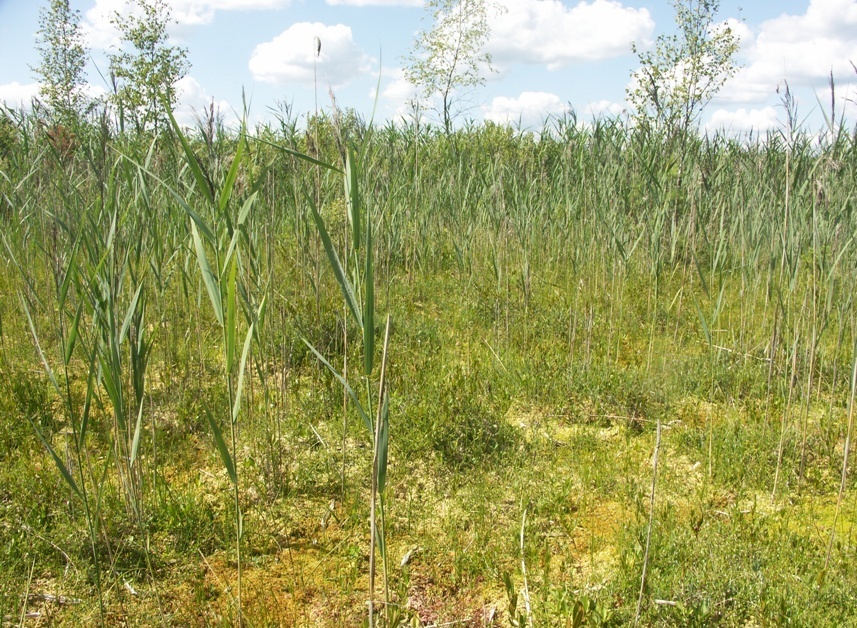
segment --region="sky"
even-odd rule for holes
[[[175,23],[170,26],[171,42],[187,48],[192,68],[178,85],[180,94],[179,119],[188,124],[212,101],[228,122],[239,118],[247,100],[250,124],[269,121],[289,110],[299,121],[318,109],[351,108],[378,121],[409,119],[416,90],[405,80],[402,70],[419,31],[433,26],[422,0],[168,0]],[[493,56],[493,71],[485,73],[485,84],[461,96],[464,109],[458,120],[493,121],[535,131],[552,119],[572,111],[583,121],[602,115],[627,115],[626,91],[639,64],[630,47],[634,42],[640,50],[650,50],[658,36],[675,32],[673,8],[668,0],[496,0],[503,9],[489,14],[491,33],[484,50]],[[701,122],[706,129],[720,128],[732,133],[762,132],[785,128],[786,114],[781,98],[786,80],[798,105],[798,119],[813,131],[821,128],[831,108],[830,72],[835,79],[835,115],[853,126],[857,116],[857,42],[857,0],[721,0],[718,18],[740,36],[739,70],[705,109]],[[36,46],[39,11],[49,0],[0,0],[0,99],[13,108],[26,107],[39,90],[32,67],[40,63]],[[126,0],[71,0],[71,7],[81,13],[83,30],[92,54],[86,75],[93,95],[107,90],[108,55],[122,46],[110,16],[128,14]],[[321,54],[315,55],[315,37],[321,39]]]

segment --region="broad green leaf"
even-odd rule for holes
[[[237,326],[236,315],[236,300],[237,264],[234,258],[229,267],[229,275],[227,281],[227,296],[226,327],[225,331],[226,339],[226,372],[231,374],[234,362],[236,341]]]
[[[239,236],[240,236],[240,231],[234,230],[226,253],[222,261],[223,267],[223,272],[225,272],[226,268],[231,261],[234,254],[237,249]]]
[[[691,295],[698,314],[702,327],[707,343],[710,349],[712,346],[712,339],[711,335],[706,319],[698,302],[695,295]]]
[[[200,230],[203,236],[210,244],[214,245],[216,241],[215,235],[202,218],[193,210],[185,199],[175,191],[172,187],[156,174],[147,168],[141,165],[133,158],[120,152],[121,157],[145,171],[147,175],[151,177],[167,190],[176,201],[183,208]],[[208,189],[207,186],[203,189]],[[213,201],[211,203],[213,207]]]
[[[363,318],[351,284],[347,277],[334,248],[323,221],[312,199],[309,199],[311,211],[333,271],[348,306],[358,325],[363,328]]]
[[[120,430],[124,431],[126,427],[122,389],[121,384],[122,380],[121,375],[121,370],[117,369],[115,365],[110,358],[109,348],[107,353],[103,352],[99,355],[99,361],[101,365],[101,379],[106,390],[115,414]]]
[[[19,291],[19,298],[26,315],[28,322],[38,353],[48,376],[56,392],[62,396],[62,392],[51,368],[47,361],[39,342],[38,337],[30,312],[23,295]]]
[[[126,313],[120,333],[118,342],[120,345],[123,343],[131,324],[133,316],[137,308],[137,306],[143,287],[143,283],[141,282],[130,304]]]
[[[347,393],[354,403],[359,415],[363,421],[368,430],[370,435],[370,439],[373,438],[374,433],[372,421],[366,413],[354,391],[348,383],[324,357],[305,339],[302,339],[305,344],[313,353],[317,358],[333,375],[344,387]]]
[[[217,278],[213,273],[210,268],[205,250],[198,231],[195,222],[191,222],[192,233],[198,262],[206,288],[218,322],[223,327],[224,321],[220,290]]]
[[[183,208],[200,230],[202,234],[211,245],[216,245],[216,237],[213,231],[206,223],[190,206],[185,200],[168,186],[166,187],[171,194]]]
[[[242,396],[246,363],[254,332],[254,326],[252,323],[248,330],[243,347],[242,354],[239,366],[239,372],[232,414],[232,419],[233,423],[237,421],[240,411],[240,407]]]
[[[359,250],[361,246],[361,206],[358,183],[359,179],[358,170],[358,164],[352,149],[350,145],[346,153],[345,186],[345,194],[347,206],[348,220],[352,227],[352,240],[355,250]]]
[[[270,145],[292,156],[312,164],[332,171],[343,175],[343,170],[331,164],[318,160],[305,154],[259,137],[254,137],[255,141]]]
[[[206,408],[206,413],[215,441],[216,446],[220,454],[222,461],[233,484],[237,484],[237,477],[233,461],[220,429],[210,411]]]
[[[239,227],[243,225],[257,197],[258,192],[254,191],[245,201],[239,213],[237,224]]]
[[[142,198],[142,205],[147,208],[151,207],[151,200],[143,170],[138,167],[135,173],[135,179],[139,193]],[[145,161],[147,168],[151,162],[151,157],[153,153],[149,152]],[[150,151],[154,148],[155,143],[154,140],[150,147]]]
[[[267,310],[267,287],[266,291],[259,306],[257,310],[256,317],[257,327],[264,328],[265,319]]]
[[[378,457],[378,489],[379,493],[384,493],[386,485],[389,433],[389,413],[388,396],[384,393],[380,422],[379,441],[377,445]]]
[[[201,169],[198,161],[188,141],[182,132],[172,113],[171,109],[167,106],[167,112],[174,130],[183,148],[187,161],[198,187],[211,208],[216,207],[208,180],[203,173]]]
[[[80,234],[76,240],[70,255],[69,264],[65,276],[61,285],[58,306],[61,310],[63,308],[66,300],[68,290],[72,281],[76,278],[78,268],[76,259],[81,237]]]
[[[215,235],[202,218],[193,210],[185,199],[180,195],[166,182],[147,167],[140,164],[133,158],[119,151],[121,158],[140,168],[167,190],[176,201],[188,214],[201,231],[202,235],[210,244],[214,245],[216,241]],[[213,200],[210,199],[210,190],[208,196],[212,206],[214,206]],[[208,190],[207,184],[203,189]]]
[[[138,410],[132,443],[130,458],[130,468],[134,466],[137,456],[141,433],[143,410],[144,403],[141,399]]]
[[[54,449],[44,436],[29,416],[27,418],[35,432],[53,459],[58,469],[67,483],[74,492],[77,495],[82,498],[82,493],[67,468]]]
[[[245,145],[243,129],[240,135],[236,152],[229,170],[221,188],[218,207],[221,215],[225,215],[227,210],[229,201],[231,198],[235,182],[237,178],[240,165],[243,154],[244,144]]]
[[[148,150],[146,156],[144,163],[145,167],[149,168],[151,164],[155,154],[155,149],[158,142],[158,138],[154,137],[151,142]]]
[[[118,212],[114,212],[112,216],[110,229],[109,230],[108,237],[104,247],[105,251],[105,256],[112,250],[113,244],[115,237],[117,228]]]
[[[78,334],[79,325],[83,308],[79,307],[75,315],[66,343],[64,354],[64,364],[68,367],[75,347]]]

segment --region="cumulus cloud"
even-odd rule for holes
[[[85,83],[82,87],[82,90],[86,96],[92,100],[106,100],[110,93],[101,85],[89,83]]]
[[[284,8],[290,4],[292,0],[174,0],[169,3],[171,11],[171,18],[175,23],[170,25],[168,29],[172,33],[185,27],[211,23],[217,11],[249,10],[270,10]],[[111,22],[116,13],[125,17],[132,13],[132,5],[126,0],[96,0],[94,6],[85,12],[82,27],[88,43],[93,49],[105,49],[120,43],[119,33]]]
[[[351,27],[341,24],[329,26],[321,23],[300,22],[294,24],[272,40],[255,46],[248,66],[256,80],[275,84],[294,83],[310,86],[314,84],[314,70],[317,74],[319,83],[335,87],[344,85],[356,76],[368,72],[370,59],[354,42]],[[321,53],[316,58],[316,37],[321,41]]]
[[[284,8],[290,4],[292,0],[175,0],[172,4],[172,17],[181,25],[207,24],[212,22],[217,11],[230,11],[239,10],[243,11],[260,10],[272,10]]]
[[[0,102],[2,102],[8,107],[12,109],[28,109],[32,106],[32,101],[38,94],[40,85],[36,82],[25,84],[21,84],[17,82],[13,82],[8,84],[0,85]]]
[[[0,85],[0,102],[13,109],[30,109],[34,98],[38,99],[41,84],[37,82],[25,84],[21,84],[17,82],[13,82],[9,84]],[[100,100],[106,97],[107,92],[102,86],[85,83],[81,88],[83,93],[91,100]]]
[[[237,126],[240,122],[239,117],[228,101],[214,99],[194,77],[188,75],[176,82],[175,86],[178,97],[178,101],[176,109],[176,118],[181,126],[195,126],[198,117],[204,119],[214,101],[215,115],[221,115],[225,124],[229,126]]]
[[[752,131],[761,133],[778,128],[779,124],[777,109],[771,105],[763,108],[753,109],[740,108],[734,111],[719,109],[713,113],[709,121],[704,127],[709,131],[724,131],[729,134],[736,135],[744,134]]]
[[[392,6],[415,7],[419,7],[423,6],[423,0],[326,0],[326,4],[334,6],[352,6],[356,7],[375,6]]]
[[[570,8],[559,0],[517,0],[506,3],[508,10],[492,17],[492,34],[486,47],[498,68],[517,63],[546,65],[548,69],[555,70],[577,62],[601,60],[629,53],[632,41],[647,43],[651,37],[655,25],[648,10],[625,7],[619,2],[611,0],[582,1]]]
[[[621,115],[627,108],[625,104],[615,102],[607,100],[599,100],[588,104],[584,111],[594,118],[603,117],[613,117]]]
[[[853,70],[848,60],[857,60],[857,0],[811,0],[805,13],[798,15],[785,14],[762,23],[754,38],[747,28],[743,34],[746,39],[741,48],[746,64],[724,88],[721,95],[729,101],[743,103],[761,103],[773,95],[784,78],[793,86],[814,85],[824,81],[831,70],[837,76],[851,75]]]
[[[485,120],[491,121],[502,124],[519,124],[523,128],[541,128],[549,116],[560,116],[570,111],[570,106],[566,103],[556,94],[543,92],[523,92],[517,98],[503,97],[495,97],[490,104],[483,108]]]
[[[126,0],[96,0],[95,5],[85,12],[81,27],[88,45],[94,49],[106,49],[112,46],[117,46],[120,42],[119,34],[111,21],[116,13],[126,16],[130,14],[130,8]]]
[[[379,96],[379,100],[391,115],[392,118],[405,118],[412,112],[411,103],[419,99],[419,89],[406,79],[402,67],[383,70],[384,83]],[[370,98],[375,98],[376,91],[374,87],[370,93]]]

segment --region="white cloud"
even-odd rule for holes
[[[81,26],[88,45],[94,49],[105,49],[120,43],[118,32],[111,22],[115,12],[124,15],[130,14],[126,0],[96,0],[94,6],[85,12],[83,21]]]
[[[40,84],[35,82],[23,85],[17,82],[13,82],[9,84],[0,85],[0,102],[2,102],[8,107],[12,109],[30,109],[33,98],[38,95]]]
[[[13,82],[9,84],[0,85],[0,102],[13,109],[17,109],[22,108],[28,110],[31,108],[33,99],[38,99],[41,84],[37,82],[25,84],[21,84],[17,82]],[[103,87],[87,83],[82,86],[82,91],[86,96],[94,101],[102,99],[108,94]]]
[[[415,7],[419,7],[423,6],[423,0],[326,0],[326,4],[334,6],[352,6],[356,7],[377,6],[392,6]]]
[[[488,106],[483,107],[485,120],[493,121],[497,123],[519,125],[524,129],[541,128],[549,116],[561,116],[569,111],[570,107],[556,94],[541,92],[522,92],[518,98],[502,97],[495,97]]]
[[[542,64],[552,71],[576,62],[601,60],[629,53],[631,41],[647,43],[654,30],[654,23],[648,10],[625,7],[619,2],[611,0],[582,1],[570,8],[559,0],[511,0],[506,3],[508,10],[493,18],[491,38],[486,48],[493,55],[495,64],[500,68],[515,63]]]
[[[584,111],[594,118],[601,117],[613,117],[618,116],[627,110],[627,106],[622,103],[618,103],[607,100],[599,100],[588,104]]]
[[[179,97],[175,113],[177,121],[183,126],[196,126],[198,116],[204,120],[212,104],[213,98],[196,79],[188,75],[176,82],[175,87]],[[239,116],[228,102],[224,100],[214,100],[215,115],[222,115],[224,123],[228,126],[237,126],[240,122]]]
[[[82,86],[82,90],[87,97],[93,100],[102,100],[108,97],[109,93],[103,86],[91,83],[87,83]]]
[[[773,105],[758,109],[752,109],[740,108],[734,111],[719,109],[713,113],[709,121],[704,127],[709,131],[724,131],[731,135],[745,134],[751,131],[763,133],[778,128],[780,124],[778,118],[778,111]]]
[[[383,103],[392,118],[401,118],[409,116],[412,112],[411,103],[419,98],[419,90],[405,78],[403,69],[399,68],[384,69],[382,78],[386,78],[380,93],[379,101]],[[370,98],[375,98],[375,87],[370,91]]]
[[[187,25],[208,24],[212,22],[217,11],[230,11],[239,10],[243,11],[260,10],[272,10],[284,8],[290,4],[292,0],[173,0],[172,5],[172,17],[181,25]]]
[[[173,34],[185,27],[211,23],[217,11],[232,11],[271,10],[283,8],[290,4],[292,0],[173,0],[168,2],[171,12],[171,19],[176,23],[169,25],[168,30]],[[119,33],[111,21],[116,12],[125,17],[133,12],[128,0],[95,0],[94,6],[85,12],[82,26],[88,45],[95,49],[105,49],[120,44]]]
[[[835,76],[853,75],[849,60],[857,60],[857,0],[811,0],[805,13],[800,15],[785,14],[762,23],[755,37],[746,29],[741,34],[747,38],[742,47],[742,55],[747,63],[724,88],[721,95],[729,101],[743,103],[761,103],[771,97],[784,78],[793,86],[817,85],[825,80],[831,70]]]
[[[370,58],[354,43],[351,27],[341,24],[329,26],[319,23],[300,22],[293,25],[272,40],[255,46],[248,66],[256,80],[276,84],[291,82],[309,86],[313,86],[316,71],[319,85],[342,86],[357,75],[368,72]],[[316,36],[321,40],[321,52],[316,58]]]

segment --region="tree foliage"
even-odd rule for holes
[[[72,126],[84,111],[89,100],[85,92],[85,66],[88,53],[80,26],[80,12],[69,8],[69,0],[51,0],[40,9],[39,26],[37,33],[37,46],[41,59],[40,64],[32,69],[40,79],[40,93],[48,107],[56,123]]]
[[[421,90],[422,94],[427,97],[439,96],[438,112],[441,116],[445,130],[449,133],[454,117],[461,111],[458,107],[462,90],[483,85],[485,81],[484,71],[491,68],[491,54],[483,50],[490,34],[489,12],[497,6],[488,0],[426,0],[425,7],[433,22],[432,30],[422,30],[416,37],[412,51],[405,59],[407,65],[404,70],[406,79]]]
[[[13,149],[17,143],[17,132],[15,124],[12,119],[9,110],[0,105],[0,166],[4,165],[3,163],[6,158],[11,155]]]
[[[124,50],[110,56],[110,67],[114,82],[114,102],[119,107],[120,119],[124,126],[124,117],[128,117],[138,132],[149,130],[157,133],[169,126],[165,106],[173,107],[177,101],[175,83],[186,75],[190,68],[186,48],[170,45],[167,30],[171,17],[170,5],[164,0],[133,0],[133,5],[138,9],[126,17],[116,12],[111,20],[120,32],[123,44],[134,51]]]
[[[738,68],[734,59],[740,44],[738,36],[727,24],[715,25],[714,20],[719,9],[719,0],[672,0],[677,27],[677,33],[658,36],[654,50],[641,52],[636,44],[631,47],[640,60],[640,67],[632,76],[634,80],[628,91],[628,99],[635,109],[635,117],[638,125],[665,132],[668,138],[686,134],[698,121],[702,110]]]

